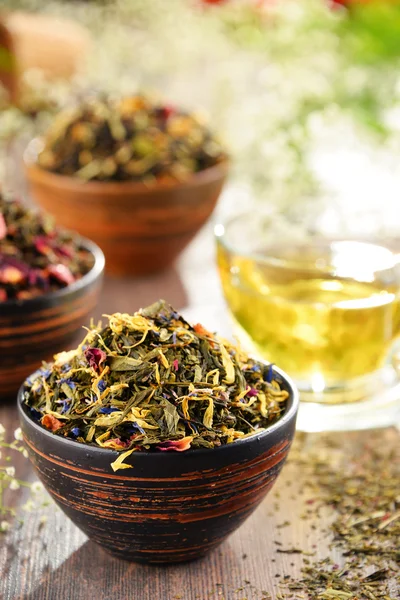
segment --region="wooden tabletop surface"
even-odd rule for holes
[[[21,520],[15,521],[7,534],[0,534],[0,600],[28,599],[33,600],[242,600],[275,599],[279,593],[279,583],[284,575],[298,576],[308,552],[313,559],[329,556],[340,563],[339,551],[329,549],[331,512],[323,509],[321,519],[303,518],[309,508],[304,480],[307,475],[298,462],[289,460],[273,490],[246,523],[215,551],[200,561],[169,567],[144,566],[114,559],[93,543],[69,521],[50,499],[46,507],[41,505],[30,511],[22,510],[30,496],[27,489],[6,492],[4,501],[16,508]],[[190,307],[190,315],[204,321],[209,313],[212,327],[216,324],[212,307],[222,302],[213,260],[213,246],[209,228],[202,232],[181,258],[175,268],[155,277],[137,280],[106,279],[101,301],[95,316],[116,311],[131,312],[162,297],[178,308]],[[368,432],[335,434],[335,442],[350,456],[364,443]],[[11,437],[18,424],[15,403],[0,403],[0,420]],[[26,481],[34,481],[35,477],[28,461],[19,453],[13,461],[18,477]],[[400,439],[398,431],[390,429],[374,432],[381,444],[398,446]],[[315,450],[320,442],[320,433],[302,436],[303,447]],[[391,598],[400,598],[400,591],[393,588]],[[303,552],[286,553],[294,548],[301,548]]]

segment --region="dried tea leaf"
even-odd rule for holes
[[[125,371],[134,370],[142,364],[142,361],[138,359],[132,358],[128,356],[118,356],[110,359],[108,363],[111,371],[120,371],[124,372]]]
[[[45,136],[45,145],[38,158],[39,165],[47,170],[78,178],[84,181],[95,180],[108,181],[141,180],[149,184],[159,181],[172,181],[188,179],[192,174],[201,171],[226,160],[226,152],[204,123],[195,115],[188,114],[177,108],[156,103],[149,98],[139,95],[119,99],[103,96],[86,100],[74,111],[67,109],[58,114]]]
[[[129,450],[146,451],[168,450],[183,451],[192,448],[213,448],[261,431],[277,420],[285,412],[288,392],[280,388],[268,366],[247,357],[242,351],[219,339],[199,324],[192,327],[170,306],[162,301],[134,314],[118,313],[109,316],[105,328],[100,324],[91,328],[77,349],[56,355],[53,365],[47,365],[26,382],[25,402],[33,411],[36,421],[46,417],[41,423],[56,434],[84,443],[125,452]]]
[[[400,558],[398,543],[400,536],[400,497],[398,492],[400,479],[400,450],[399,437],[394,430],[374,430],[370,430],[366,436],[336,438],[336,434],[310,434],[296,439],[290,461],[295,468],[300,468],[303,474],[307,476],[300,492],[312,490],[314,497],[306,501],[309,506],[301,518],[310,519],[312,528],[318,533],[318,521],[321,517],[320,510],[328,508],[333,516],[327,521],[323,515],[324,526],[328,525],[332,535],[329,554],[342,554],[341,565],[335,563],[330,556],[316,561],[305,559],[301,577],[295,580],[289,575],[283,583],[287,590],[299,590],[295,597],[316,600],[335,598],[365,600],[393,600],[398,597],[400,578],[398,566]],[[303,551],[303,555],[312,555]]]
[[[121,411],[117,411],[107,415],[103,415],[97,418],[94,423],[94,426],[103,427],[109,427],[115,425],[121,418],[122,413]]]
[[[177,429],[179,421],[179,415],[175,406],[165,399],[163,399],[160,404],[160,405],[163,410],[163,415],[165,422],[167,428],[168,436],[172,437],[177,434]]]
[[[83,277],[93,267],[94,258],[90,251],[83,248],[80,238],[75,234],[55,227],[47,215],[30,209],[17,200],[5,198],[0,191],[0,303],[11,300],[25,300],[53,292],[72,284]]]

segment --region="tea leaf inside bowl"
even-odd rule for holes
[[[214,448],[262,431],[280,418],[286,409],[288,394],[272,374],[271,366],[257,361],[199,325],[192,326],[167,303],[160,301],[132,315],[118,313],[108,316],[108,325],[91,328],[76,350],[56,355],[54,363],[46,365],[25,383],[24,401],[30,407],[34,419],[57,435],[125,453],[136,450],[184,451],[190,448]]]

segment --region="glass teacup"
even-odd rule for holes
[[[234,323],[235,332],[246,349],[284,369],[296,382],[304,402],[299,417],[299,427],[306,430],[358,428],[385,425],[400,417],[400,387],[396,363],[396,342],[400,334],[400,271],[398,255],[389,247],[356,239],[336,240],[315,237],[307,242],[295,243],[285,239],[269,241],[263,218],[256,214],[237,216],[216,227],[218,266],[224,294]]]

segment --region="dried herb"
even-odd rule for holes
[[[341,567],[328,558],[309,566],[305,566],[302,570],[303,577],[298,581],[291,580],[287,584],[287,589],[293,592],[288,598],[304,598],[303,592],[307,593],[306,599],[315,600],[376,600],[380,599],[387,600],[394,600],[387,586],[388,576],[393,576],[394,572],[387,569],[379,569],[373,572],[368,576],[364,576],[358,566],[351,563]]]
[[[79,106],[60,112],[45,136],[45,146],[38,158],[39,165],[48,170],[66,175],[75,176],[85,181],[90,180],[127,180],[152,182],[182,180],[194,173],[216,164],[225,158],[225,152],[198,115],[185,113],[175,107],[154,103],[148,98],[138,95],[117,100],[109,98],[89,98]]]
[[[280,418],[286,408],[287,391],[281,389],[270,366],[258,362],[248,357],[239,349],[209,332],[201,325],[191,326],[171,307],[162,300],[132,315],[117,313],[108,317],[108,324],[104,329],[100,326],[90,329],[78,349],[56,355],[54,364],[46,365],[26,382],[25,402],[31,409],[33,418],[57,435],[68,437],[81,442],[121,451],[127,456],[134,450],[185,451],[191,448],[213,448],[261,431]],[[125,468],[123,458],[119,457],[116,468]]]
[[[399,598],[400,583],[400,446],[398,437],[394,432],[394,444],[381,447],[381,432],[368,432],[369,441],[358,448],[352,447],[352,456],[330,436],[326,436],[325,444],[318,443],[313,439],[312,449],[307,448],[307,436],[303,446],[298,439],[290,460],[300,466],[307,474],[306,487],[311,489],[316,498],[307,503],[315,508],[309,509],[308,518],[317,520],[320,506],[331,506],[334,510],[330,529],[333,535],[332,549],[338,548],[344,557],[340,565],[333,562],[329,557],[314,563],[307,562],[302,570],[302,579],[285,581],[285,587],[290,593],[287,598],[307,598],[311,600],[370,600]]]
[[[22,300],[31,298],[55,291],[68,285],[79,279],[92,268],[94,261],[93,255],[81,246],[80,238],[70,232],[55,228],[52,221],[48,216],[29,209],[16,200],[6,200],[0,193],[0,303],[9,300]]]
[[[7,532],[10,528],[14,519],[18,518],[21,520],[21,512],[8,505],[6,494],[9,491],[17,492],[21,488],[27,488],[32,492],[31,496],[21,508],[26,512],[39,508],[38,500],[43,506],[48,503],[43,496],[43,486],[40,482],[36,481],[32,483],[19,479],[15,468],[13,464],[13,453],[21,453],[26,459],[28,455],[22,441],[22,433],[20,428],[15,430],[12,441],[6,441],[6,430],[0,422],[0,534]]]

